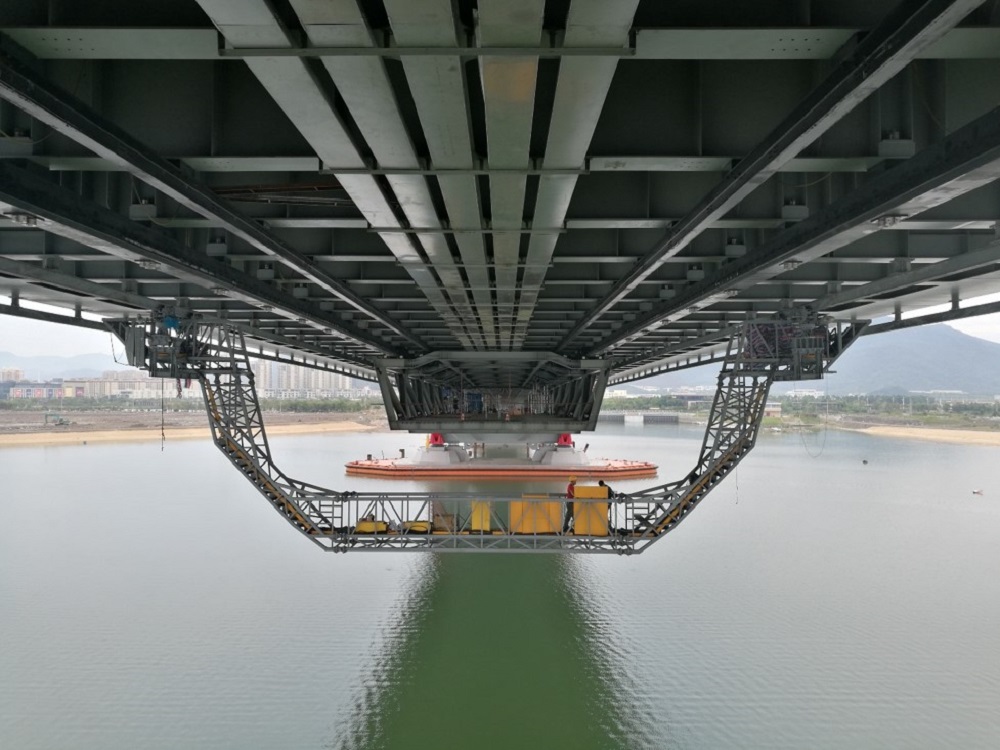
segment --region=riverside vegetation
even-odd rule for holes
[[[781,417],[766,417],[764,427],[818,426],[828,421],[847,427],[862,427],[880,425],[994,431],[1000,431],[1000,401],[989,399],[950,400],[920,395],[882,395],[803,397],[783,397],[779,395],[771,398],[768,402],[781,404]],[[709,409],[712,395],[706,394],[705,401],[689,401],[670,396],[604,399],[603,410],[651,410],[678,411],[698,414]]]

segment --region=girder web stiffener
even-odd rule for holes
[[[459,493],[366,493],[335,491],[289,477],[277,467],[272,457],[242,333],[225,322],[160,315],[149,321],[111,321],[110,327],[125,343],[130,363],[157,377],[197,380],[201,385],[214,443],[267,500],[294,527],[323,549],[338,551],[357,549],[410,550],[575,552],[631,554],[642,550],[674,528],[733,470],[755,445],[771,384],[777,380],[819,379],[868,323],[830,323],[816,319],[749,321],[730,339],[698,459],[692,471],[680,480],[614,498],[576,499],[574,528],[563,530],[565,499],[549,494],[489,498]]]

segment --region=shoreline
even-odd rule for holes
[[[57,446],[158,441],[162,437],[160,428],[118,428],[114,429],[21,432],[15,433],[0,433],[0,449],[11,447],[52,447]],[[920,440],[927,442],[995,447],[1000,447],[1000,431],[995,432],[959,429],[874,425],[866,427],[849,427],[826,425],[836,429],[879,437]],[[384,427],[343,420],[325,422],[278,424],[267,427],[268,436],[324,434],[353,432],[362,433],[382,431]],[[208,427],[187,427],[173,426],[165,429],[166,440],[210,440],[211,434]]]
[[[876,425],[864,428],[854,428],[838,427],[838,429],[879,437],[883,437],[919,440],[929,442],[995,447],[1000,447],[1000,432],[922,427],[907,427],[884,425]]]
[[[159,441],[162,437],[160,429],[135,429],[83,430],[52,432],[37,432],[0,434],[0,449],[11,447],[51,447],[56,446]],[[267,427],[268,437],[288,435],[297,435],[379,431],[378,427],[350,421],[334,421],[330,422],[279,424]],[[180,440],[211,439],[211,432],[207,427],[169,427],[164,430],[167,441]]]

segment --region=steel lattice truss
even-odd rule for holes
[[[756,441],[769,389],[774,380],[818,379],[863,329],[863,324],[822,323],[816,320],[749,322],[730,341],[698,460],[686,478],[640,492],[602,500],[579,500],[572,530],[562,528],[565,500],[559,496],[486,497],[444,493],[362,493],[330,490],[286,476],[273,461],[241,332],[225,323],[159,317],[145,323],[118,321],[114,328],[125,343],[131,361],[158,377],[200,380],[214,443],[266,499],[295,528],[324,549],[338,551],[355,549],[410,550],[576,552],[630,554],[638,552],[677,526],[749,453]],[[586,527],[579,519],[588,515]]]

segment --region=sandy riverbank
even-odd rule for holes
[[[165,431],[167,440],[210,440],[206,415],[201,411],[133,412],[108,411],[66,411],[62,416],[28,411],[0,411],[0,447],[71,445],[144,441],[157,441],[161,439],[161,428]],[[263,415],[270,436],[345,432],[368,432],[386,429],[384,417],[375,411],[350,413],[322,413],[268,412]],[[70,424],[52,424],[53,418],[58,418]]]
[[[875,436],[910,439],[937,442],[969,445],[992,446],[1000,446],[1000,432],[993,432],[970,430],[913,427],[886,426],[874,426],[853,431]]]
[[[161,431],[157,429],[122,429],[116,430],[77,431],[67,430],[14,434],[0,434],[0,447],[79,445],[87,444],[156,441],[161,440]],[[376,431],[378,427],[352,422],[335,422],[275,425],[267,427],[268,436],[294,435]],[[210,441],[210,432],[207,427],[203,428],[184,427],[165,429],[166,441],[201,439]]]

